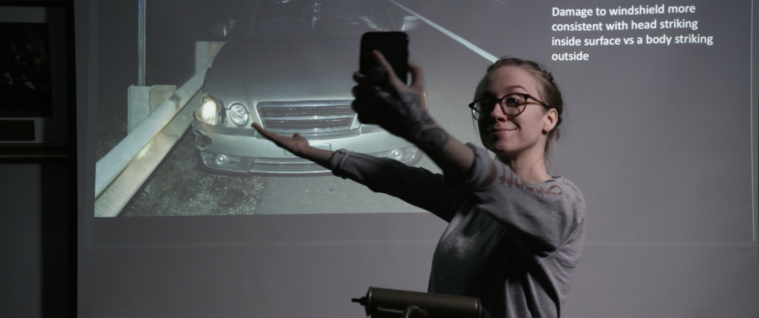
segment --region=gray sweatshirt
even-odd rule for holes
[[[439,242],[434,254],[428,292],[479,297],[482,303],[485,317],[559,317],[570,286],[570,281],[582,250],[586,208],[582,194],[574,184],[560,176],[537,184],[526,184],[506,165],[489,157],[486,150],[468,144],[475,152],[475,159],[470,171],[463,182],[456,184],[446,181],[443,176],[421,168],[409,167],[397,161],[339,150],[332,156],[330,163],[333,173],[338,176],[351,179],[367,186],[373,191],[389,194],[435,214],[449,223]]]

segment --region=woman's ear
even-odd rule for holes
[[[558,114],[555,108],[551,108],[551,109],[547,111],[544,115],[543,120],[543,126],[542,133],[544,134],[548,134],[556,125],[558,121]]]

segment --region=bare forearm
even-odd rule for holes
[[[400,97],[406,107],[398,107],[400,115],[389,125],[384,125],[398,135],[403,137],[416,145],[426,153],[441,169],[448,180],[462,180],[471,166],[474,159],[474,151],[448,134],[443,128],[439,126],[426,110],[421,93],[401,93]]]
[[[437,124],[423,126],[418,132],[413,134],[407,139],[416,145],[428,155],[441,169],[447,180],[455,181],[463,180],[470,168],[474,160],[474,153],[472,149],[451,136]]]
[[[330,159],[334,153],[334,151],[326,150],[316,148],[309,146],[302,150],[298,153],[295,154],[302,158],[307,159],[316,163],[325,168],[330,169],[329,163]]]

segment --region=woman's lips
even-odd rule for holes
[[[489,133],[495,135],[504,135],[508,133],[516,130],[516,128],[494,128],[488,130]]]

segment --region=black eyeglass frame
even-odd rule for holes
[[[526,105],[536,103],[548,109],[552,108],[552,107],[532,96],[528,94],[518,93],[512,93],[504,95],[503,97],[495,99],[495,103],[501,107],[502,112],[508,116],[514,117],[520,115],[526,109]],[[517,114],[507,114],[506,107],[504,103],[501,102],[511,95],[518,95],[524,97],[524,102],[517,107],[523,106]],[[468,105],[472,112],[472,115],[475,120],[479,120],[477,114],[481,113],[475,109],[475,104],[484,100],[488,99],[488,97],[483,97],[474,101]],[[529,98],[536,102],[528,102]]]

